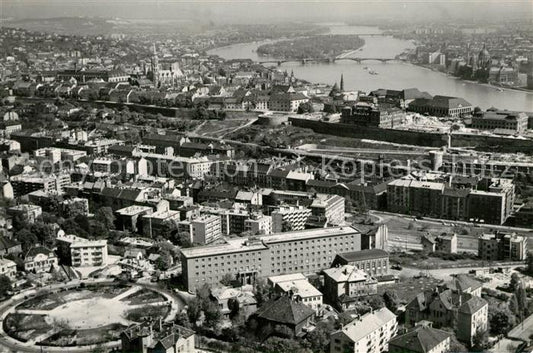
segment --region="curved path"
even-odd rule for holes
[[[61,289],[71,289],[77,287],[82,283],[90,284],[105,283],[115,283],[105,280],[98,280],[74,281],[67,283],[62,283],[48,286],[38,290],[32,289],[18,294],[6,301],[0,303],[0,353],[7,352],[41,353],[44,352],[65,352],[65,347],[56,347],[40,346],[34,345],[31,341],[26,343],[15,339],[7,334],[3,328],[3,322],[7,315],[15,311],[15,307],[33,297]],[[157,292],[166,298],[165,305],[170,302],[171,306],[169,312],[165,319],[166,322],[173,321],[179,310],[184,304],[183,300],[170,291],[154,285],[142,284],[139,283],[118,296],[113,298],[119,300],[143,288],[146,288]],[[120,341],[113,341],[100,345],[96,345],[73,347],[68,348],[68,352],[81,353],[89,353],[98,347],[104,347],[110,349],[120,347]],[[149,306],[162,304],[162,302],[147,304]],[[36,312],[40,310],[22,310],[19,312],[26,311]],[[131,306],[136,307],[137,305]]]

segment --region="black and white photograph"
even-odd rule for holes
[[[0,0],[0,353],[533,353],[533,198],[533,0]]]

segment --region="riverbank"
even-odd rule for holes
[[[451,78],[463,83],[473,84],[493,89],[500,92],[503,91],[509,91],[520,92],[528,94],[533,95],[533,91],[526,88],[516,87],[511,87],[486,83],[478,82],[478,81],[462,79],[449,73],[441,71],[436,68],[429,66],[425,64],[420,64],[412,62],[406,62],[415,66],[429,70],[433,72],[441,74],[449,78]]]
[[[296,78],[315,84],[322,83],[332,85],[343,75],[345,89],[369,92],[381,88],[400,90],[411,87],[415,87],[422,91],[426,91],[433,95],[444,95],[461,97],[482,109],[487,109],[493,106],[503,109],[518,111],[533,111],[533,95],[526,91],[504,88],[502,92],[491,86],[463,81],[441,72],[425,68],[421,70],[422,66],[400,61],[390,61],[385,63],[377,61],[372,61],[361,63],[350,60],[341,60],[333,62],[321,62],[301,64],[301,59],[297,62],[291,62],[283,63],[277,68],[281,70],[293,71]],[[344,57],[377,58],[395,58],[408,50],[414,50],[413,40],[404,40],[388,36],[365,36],[366,33],[375,33],[379,31],[374,27],[335,26],[330,29],[332,34],[358,35],[365,39],[365,44],[357,50],[346,50],[339,55]],[[209,51],[209,55],[217,55],[227,60],[242,58],[259,62],[267,59],[258,55],[255,49],[262,44],[272,43],[272,41],[244,43]],[[380,75],[369,75],[364,66],[370,66]],[[267,58],[273,62],[276,58]]]

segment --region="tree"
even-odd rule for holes
[[[0,275],[0,297],[5,297],[9,294],[7,293],[12,290],[12,286],[11,281],[6,275]]]
[[[399,304],[399,300],[398,296],[396,292],[391,290],[387,290],[383,295],[383,298],[385,305],[390,311],[395,312],[397,311]]]
[[[513,273],[511,276],[510,283],[510,289],[514,292],[516,291],[518,287],[521,282],[520,278],[517,273]]]
[[[172,265],[172,259],[170,255],[166,253],[160,254],[160,257],[157,259],[156,266],[158,270],[165,271],[169,269]]]
[[[383,301],[382,297],[376,295],[374,296],[367,297],[366,301],[368,304],[372,309],[372,310],[376,310],[382,308],[384,305],[385,307],[384,299]]]
[[[485,347],[488,340],[487,330],[481,330],[479,327],[478,329],[474,335],[472,341],[472,349],[475,351],[482,351]]]
[[[183,311],[181,311],[176,317],[175,322],[179,325],[183,326],[187,328],[192,328],[192,325],[187,312]]]
[[[238,299],[234,298],[230,298],[228,301],[228,307],[230,311],[230,315],[229,313],[230,318],[237,316],[240,312],[240,303]]]
[[[205,325],[210,328],[216,328],[220,322],[222,317],[222,315],[220,309],[217,304],[213,302],[210,302],[205,306],[204,311],[205,321]]]
[[[515,317],[511,311],[506,307],[502,308],[496,307],[489,307],[489,324],[491,333],[495,335],[503,334],[505,335],[516,323]]]
[[[300,114],[308,113],[312,113],[315,111],[311,102],[304,102],[306,103],[302,103],[298,106],[297,113]]]
[[[255,298],[257,302],[257,305],[260,306],[265,302],[269,300],[272,293],[272,289],[268,285],[264,279],[259,279],[255,282],[254,287],[254,292]]]
[[[177,232],[175,237],[173,238],[172,239],[174,243],[175,243],[182,248],[187,248],[192,247],[192,243],[190,239],[190,235],[186,232]]]
[[[306,353],[311,351],[301,346],[296,340],[292,339],[282,338],[273,336],[269,338],[263,343],[263,348],[264,346],[266,352],[271,353]]]
[[[187,305],[187,314],[190,321],[193,325],[196,325],[196,323],[200,317],[202,309],[200,300],[197,298],[193,298]]]
[[[519,314],[520,321],[522,321],[524,317],[528,315],[528,303],[527,294],[523,285],[521,281],[517,287],[514,294],[516,297],[518,306]]]
[[[513,294],[510,298],[508,304],[509,308],[512,313],[518,317],[520,316],[520,311],[518,303],[518,301],[515,294]]]
[[[328,348],[330,341],[329,337],[331,332],[335,330],[334,322],[327,320],[329,321],[322,321],[317,324],[315,329],[309,333],[306,337],[306,339],[309,343],[312,350],[316,353],[325,353],[329,351]]]
[[[23,228],[15,233],[15,237],[21,244],[21,245],[23,252],[26,252],[31,248],[38,243],[38,240],[36,236],[29,230],[25,228]]]
[[[528,252],[526,260],[527,266],[526,270],[528,275],[533,276],[533,252]]]
[[[95,215],[95,219],[98,223],[102,224],[108,229],[114,229],[115,216],[111,207],[103,207],[99,208]]]
[[[220,281],[221,284],[225,286],[232,286],[234,281],[235,281],[235,277],[232,274],[228,273],[224,275]]]

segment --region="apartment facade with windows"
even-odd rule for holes
[[[311,209],[302,206],[296,207],[289,206],[291,207],[281,207],[275,211],[271,212],[272,220],[272,232],[277,233],[289,231],[296,231],[305,229],[305,226],[308,220],[311,215]]]
[[[57,235],[58,251],[59,256],[64,263],[77,267],[98,266],[103,266],[107,264],[108,258],[107,240],[90,240],[74,235],[69,235],[62,233]]]
[[[334,227],[330,228],[306,230],[246,239],[228,239],[225,244],[182,249],[182,262],[183,272],[188,290],[192,291],[206,283],[210,285],[217,284],[225,275],[230,274],[243,283],[252,283],[258,278],[299,272],[308,273],[316,273],[324,269],[329,268],[336,254],[340,252],[357,251],[361,249],[361,235],[359,231],[351,227]]]

